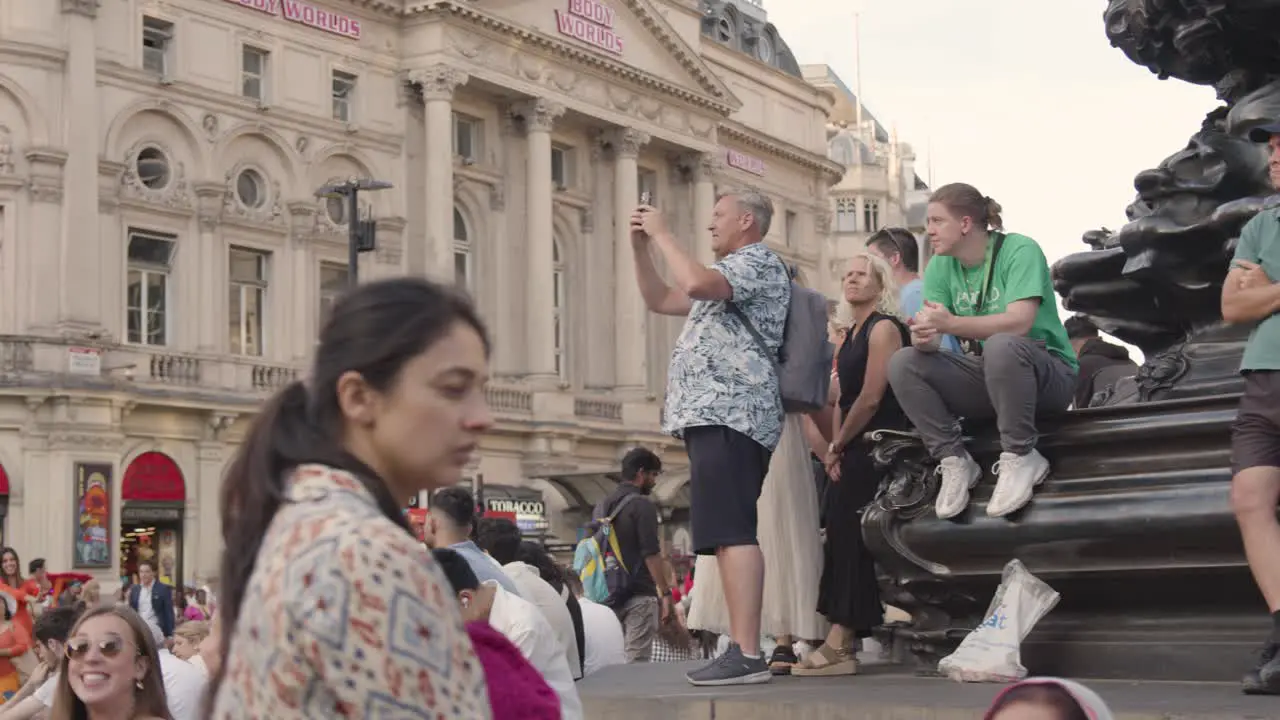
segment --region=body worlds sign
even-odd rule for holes
[[[726,149],[726,164],[731,167],[759,176],[764,176],[766,173],[766,166],[764,160],[732,149]]]
[[[615,33],[616,14],[613,9],[594,0],[569,0],[566,11],[555,10],[556,25],[560,33],[615,55],[623,55],[623,39]]]
[[[231,3],[267,14],[282,17],[286,20],[353,39],[359,39],[361,35],[361,24],[359,20],[345,15],[322,9],[308,3],[297,0],[225,0]]]

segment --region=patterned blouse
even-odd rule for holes
[[[303,465],[294,472],[288,491],[288,499],[271,523],[247,589],[226,662],[226,676],[214,701],[214,719],[272,718],[277,719],[455,720],[489,719],[490,711],[483,672],[460,618],[453,591],[423,545],[380,513],[371,494],[350,473],[319,465]]]
[[[723,425],[749,436],[772,452],[781,438],[783,414],[774,357],[766,357],[740,320],[728,308],[727,301],[695,301],[671,356],[662,429],[679,437],[685,427]],[[790,277],[784,262],[762,242],[749,244],[718,261],[712,268],[722,274],[732,288],[733,300],[761,335],[774,356],[782,342],[790,298]]]

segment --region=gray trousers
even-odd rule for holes
[[[660,606],[657,596],[636,596],[627,600],[615,613],[619,619],[624,633],[625,653],[628,663],[649,662],[651,658],[653,641],[658,635],[660,619]]]
[[[1035,448],[1038,438],[1036,419],[1038,414],[1063,412],[1071,404],[1076,382],[1076,371],[1063,360],[1048,352],[1041,343],[1021,335],[995,334],[985,342],[982,357],[944,351],[929,353],[905,346],[891,358],[889,369],[890,384],[897,400],[916,429],[932,457],[937,459],[965,454],[959,419],[980,420],[995,417],[1003,451],[1023,455]]]

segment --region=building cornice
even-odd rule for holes
[[[661,18],[650,11],[646,0],[623,0],[636,14],[660,42],[700,84],[700,92],[669,81],[641,69],[569,43],[531,28],[520,25],[470,4],[462,4],[446,0],[424,3],[417,12],[453,16],[467,23],[515,40],[604,73],[613,78],[622,78],[644,88],[677,98],[691,105],[709,109],[726,118],[743,105],[697,54],[687,47]]]
[[[740,143],[766,152],[774,156],[795,162],[803,167],[820,172],[832,184],[837,182],[845,175],[845,168],[822,155],[805,150],[797,146],[770,137],[739,123],[728,121],[720,124],[717,136],[722,140],[734,140]]]
[[[162,87],[157,94],[154,75],[125,67],[115,63],[100,63],[98,67],[98,80],[103,84],[165,99],[208,112],[221,114],[244,121],[258,123],[263,122],[264,113],[240,96],[226,94],[180,81]],[[323,139],[337,144],[354,143],[346,125],[340,122],[320,119],[312,115],[272,106],[266,113],[271,119],[270,124],[276,129],[288,129],[306,133],[314,139]],[[356,130],[361,148],[371,147],[390,152],[398,152],[402,145],[402,135],[361,128]]]
[[[64,66],[67,58],[67,50],[43,45],[6,40],[0,40],[0,66],[33,66],[45,69],[59,69]]]

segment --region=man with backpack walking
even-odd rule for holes
[[[624,633],[627,662],[649,662],[651,649],[661,622],[665,621],[671,610],[671,593],[665,582],[660,545],[658,511],[649,496],[662,472],[662,463],[656,454],[646,448],[634,448],[624,456],[621,466],[621,481],[616,489],[598,505],[593,514],[593,525],[606,524],[617,545],[610,542],[602,549],[605,555],[616,550],[620,556],[617,570],[602,570],[616,575],[609,578],[607,596],[599,601],[615,611]]]
[[[717,262],[708,267],[696,261],[670,233],[662,213],[648,205],[639,206],[631,218],[633,252],[639,289],[650,312],[688,317],[671,357],[663,422],[664,430],[684,440],[690,463],[691,525],[695,553],[716,556],[729,613],[732,642],[725,654],[687,676],[694,686],[768,683],[772,675],[759,647],[765,563],[757,540],[757,504],[773,451],[781,438],[785,408],[806,411],[825,407],[831,357],[826,335],[826,302],[792,283],[785,263],[764,243],[775,209],[767,196],[757,191],[742,191],[719,196],[708,226]],[[651,253],[655,245],[676,285],[668,286],[657,271]]]

